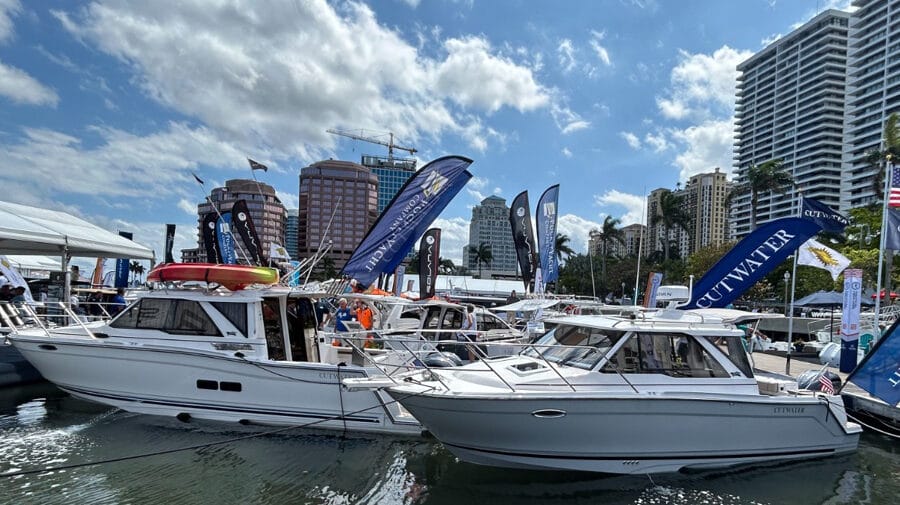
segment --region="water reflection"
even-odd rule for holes
[[[459,462],[437,443],[416,439],[336,435],[298,430],[199,449],[64,471],[0,479],[0,503],[116,503],[149,504],[164,503],[217,504],[226,503],[419,504],[516,503],[692,504],[809,503],[893,503],[900,492],[900,459],[896,442],[879,437],[864,436],[858,454],[815,461],[722,471],[658,476],[604,476],[590,473],[522,471],[477,466]],[[132,414],[73,399],[49,385],[0,391],[0,472],[106,459],[217,441],[263,432],[268,429],[209,422],[182,423],[173,419]]]

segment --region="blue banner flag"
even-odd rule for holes
[[[231,228],[232,218],[231,213],[225,213],[218,218],[216,225],[216,238],[218,242],[219,252],[221,255],[223,264],[237,264],[234,239]]]
[[[559,186],[558,184],[548,188],[542,195],[536,208],[536,225],[540,263],[544,285],[554,282],[558,279],[559,271],[556,253],[557,213]]]
[[[797,217],[779,219],[763,224],[738,243],[705,274],[693,287],[692,299],[685,308],[723,308],[735,300],[794,252],[805,242],[821,230],[820,225],[813,221]]]
[[[355,279],[364,286],[369,286],[383,273],[392,273],[432,223],[473,175],[466,170],[473,160],[459,156],[446,156],[428,163],[404,184],[373,225],[344,267],[341,273]]]
[[[896,406],[900,400],[900,334],[899,319],[892,326],[879,340],[859,365],[847,378],[847,382],[851,382],[892,406]]]
[[[129,275],[130,271],[130,260],[127,258],[120,258],[116,260],[116,266],[114,282],[114,287],[119,288],[124,288],[128,286]],[[133,239],[133,234],[130,232],[119,231],[119,235],[129,240]]]
[[[885,249],[894,250],[900,250],[900,209],[892,208],[887,208],[886,211],[888,213],[887,220],[887,226],[885,240]]]
[[[810,198],[801,198],[801,217],[811,220],[819,224],[824,231],[841,234],[849,223],[848,219],[840,213],[834,211],[825,204]]]

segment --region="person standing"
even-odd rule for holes
[[[340,332],[346,332],[349,330],[343,322],[352,320],[354,314],[348,306],[348,302],[346,298],[339,298],[339,305],[334,314],[335,326],[335,331]]]
[[[471,346],[464,344],[477,341],[477,322],[475,314],[475,306],[470,304],[465,306],[466,312],[456,340],[465,343],[458,346],[456,354],[463,360],[473,361],[476,357]]]
[[[125,308],[127,304],[124,295],[124,288],[118,288],[115,296],[112,298],[109,312],[111,316],[114,316],[121,312]]]
[[[369,330],[373,329],[374,315],[372,310],[362,299],[355,300],[356,310],[355,312],[357,320],[364,329]],[[364,345],[365,348],[375,348],[376,344],[374,338],[374,334],[370,333],[367,333]]]
[[[509,296],[506,300],[506,305],[511,305],[521,300],[517,295],[516,290],[512,290]],[[507,322],[511,325],[515,324],[517,315],[516,311],[512,310],[507,310],[506,314],[507,318]]]

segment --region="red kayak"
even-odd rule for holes
[[[269,285],[277,283],[279,279],[278,271],[273,268],[242,265],[199,263],[170,263],[159,265],[148,273],[147,282],[198,281],[218,284],[230,290],[238,290],[253,284],[262,284]]]

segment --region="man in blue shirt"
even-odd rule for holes
[[[335,323],[335,331],[344,332],[348,331],[348,329],[344,323],[344,321],[350,321],[353,317],[353,313],[348,306],[348,302],[346,298],[339,298],[339,306],[334,315]]]
[[[117,288],[117,294],[112,298],[110,308],[110,315],[114,316],[123,310],[127,304],[124,297],[124,288]]]

